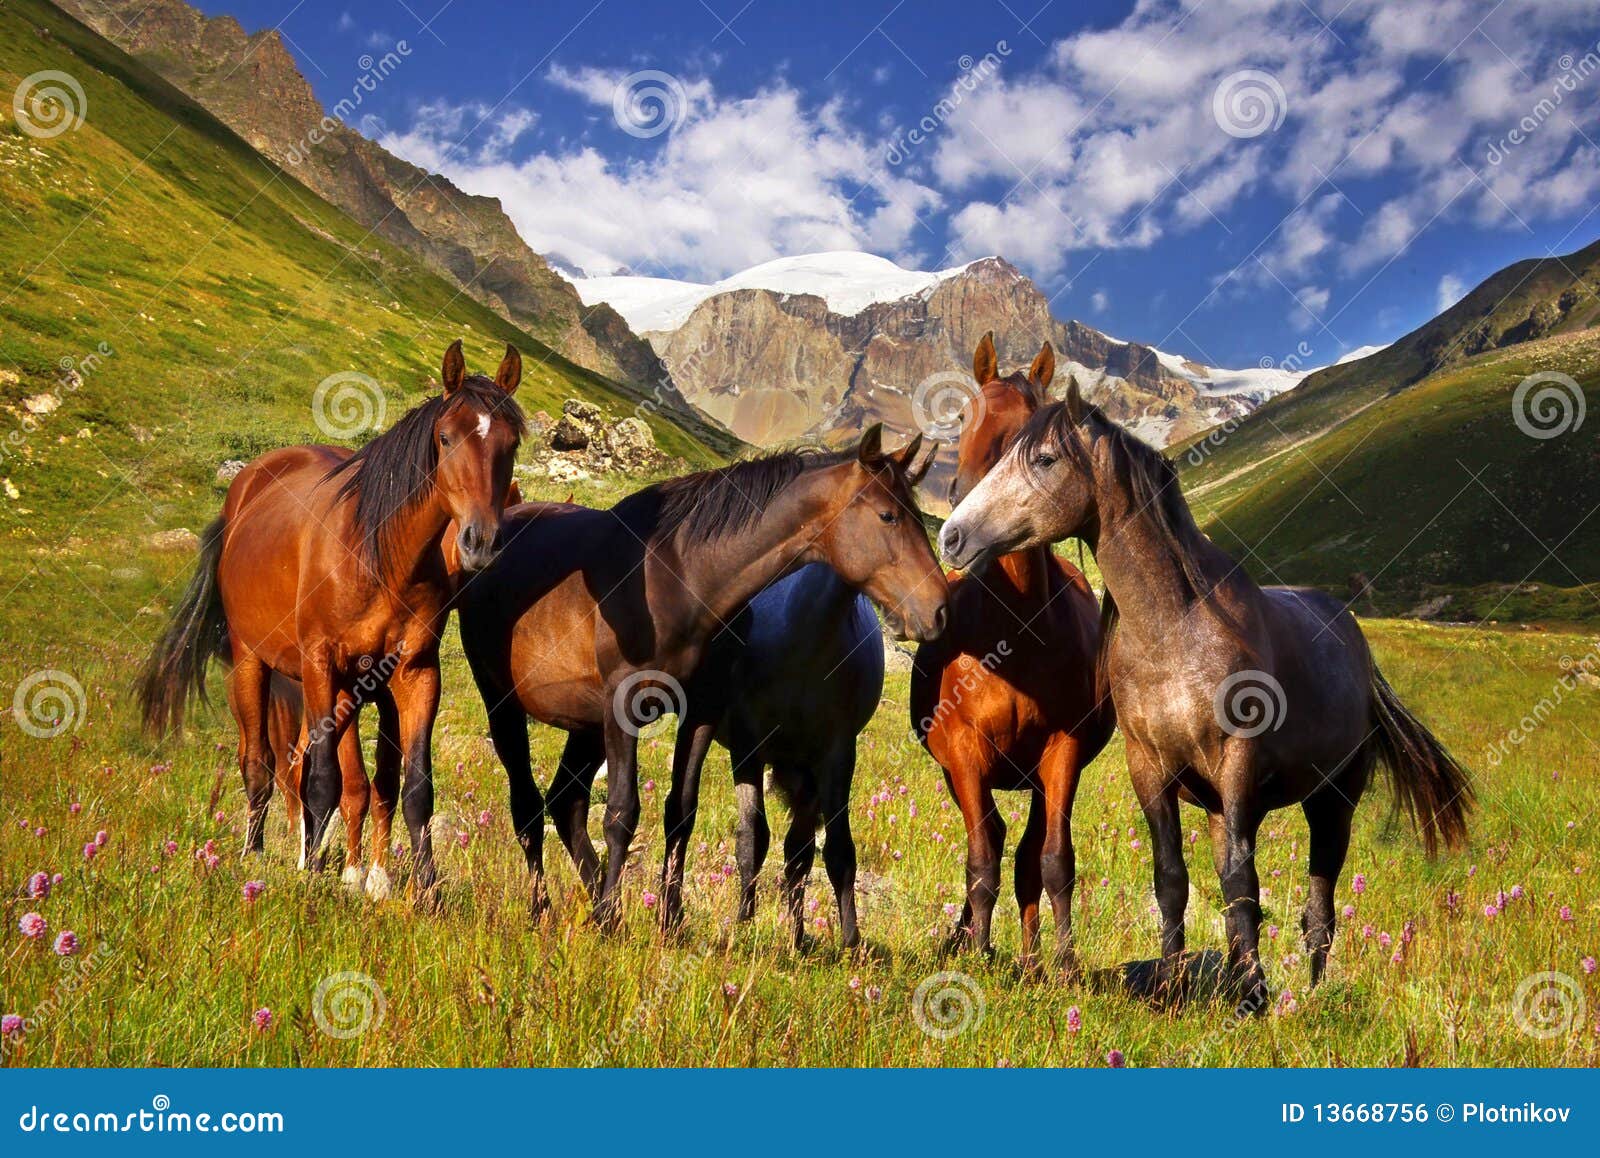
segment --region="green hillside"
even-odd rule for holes
[[[8,611],[78,600],[68,635],[81,636],[85,612],[121,627],[188,557],[152,557],[153,534],[204,525],[220,503],[217,465],[289,443],[329,441],[313,417],[313,391],[328,375],[355,370],[382,383],[387,423],[424,397],[448,342],[463,338],[472,368],[491,371],[509,341],[525,353],[525,408],[557,411],[565,397],[582,396],[624,415],[637,401],[612,383],[566,361],[309,192],[147,68],[37,0],[19,0],[0,11],[0,278],[0,536],[0,589]],[[42,69],[64,71],[83,89],[87,115],[80,126],[46,139],[28,134],[12,115],[11,93]],[[717,452],[653,414],[648,418],[662,448],[697,465],[715,462]],[[36,621],[0,630],[44,630]]]
[[[1185,458],[1184,486],[1198,517],[1217,543],[1239,556],[1262,582],[1310,583],[1347,595],[1357,574],[1372,580],[1372,601],[1357,606],[1401,613],[1433,600],[1433,612],[1448,618],[1542,619],[1575,622],[1600,622],[1600,499],[1600,424],[1595,415],[1557,437],[1534,438],[1518,427],[1513,414],[1513,392],[1531,373],[1558,372],[1574,378],[1589,403],[1600,399],[1600,331],[1588,330],[1505,347],[1454,364],[1397,394],[1383,396],[1329,431],[1299,435],[1293,448],[1240,468],[1237,459],[1260,444],[1253,417],[1230,435],[1219,433],[1214,461],[1197,470]],[[1329,416],[1325,395],[1292,411],[1311,432]]]

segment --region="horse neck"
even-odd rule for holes
[[[1159,526],[1157,512],[1139,506],[1127,482],[1100,456],[1095,456],[1095,520],[1089,539],[1108,594],[1115,600],[1122,622],[1137,634],[1158,635],[1167,631],[1189,612],[1199,593],[1192,588],[1181,552],[1203,555],[1206,542],[1189,516],[1186,504],[1177,527],[1178,544],[1176,548]]]
[[[817,500],[817,489],[835,468],[822,468],[804,472],[782,490],[749,528],[685,550],[679,549],[677,572],[694,598],[696,619],[711,627],[729,620],[762,589],[808,562],[824,562],[813,543],[822,526],[820,518],[825,506]]]
[[[1050,553],[1050,548],[1041,546],[1001,556],[995,563],[995,567],[1002,575],[1010,591],[1022,599],[1035,599],[1044,597],[1047,589],[1047,570]],[[987,586],[994,588],[992,580]]]
[[[383,533],[390,544],[404,544],[404,549],[389,552],[384,573],[379,579],[388,587],[399,590],[421,586],[435,587],[438,577],[428,565],[437,555],[442,565],[442,542],[451,517],[435,490],[430,488],[426,497],[395,514],[386,523]]]

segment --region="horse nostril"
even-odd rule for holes
[[[944,551],[947,556],[955,556],[959,555],[962,537],[959,527],[947,523],[942,536],[942,543]]]
[[[936,611],[933,617],[933,631],[936,636],[944,633],[948,618],[948,608],[947,604],[941,604]]]

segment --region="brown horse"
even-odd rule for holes
[[[342,788],[339,808],[346,824],[346,854],[342,880],[353,887],[364,884],[367,895],[377,901],[389,897],[391,884],[387,869],[391,824],[402,759],[398,741],[398,723],[394,706],[384,687],[376,686],[360,699],[377,704],[379,719],[376,770],[369,784],[359,738],[360,709],[341,739],[338,756]],[[269,683],[268,748],[278,791],[283,795],[289,831],[299,834],[302,813],[300,796],[301,758],[309,738],[303,711],[303,691],[298,681],[274,672]],[[443,546],[446,568],[456,585],[464,573],[458,539],[460,528],[453,521],[444,533]],[[364,873],[361,854],[363,825],[372,799],[378,802],[375,810],[374,855],[372,868]],[[523,502],[520,490],[515,480],[507,488],[506,507]]]
[[[1106,630],[1097,667],[1126,738],[1128,771],[1150,828],[1163,937],[1158,991],[1181,998],[1187,880],[1178,802],[1196,803],[1209,813],[1213,855],[1225,898],[1229,974],[1240,990],[1239,1013],[1263,1012],[1269,992],[1259,957],[1260,904],[1255,852],[1257,830],[1267,811],[1300,804],[1310,829],[1310,891],[1302,922],[1314,986],[1323,974],[1334,928],[1333,892],[1348,849],[1353,812],[1377,763],[1387,765],[1397,800],[1419,827],[1429,853],[1464,842],[1471,794],[1468,774],[1400,701],[1376,667],[1356,619],[1335,599],[1311,588],[1261,588],[1197,528],[1169,462],[1083,400],[1073,382],[1067,400],[1039,410],[994,469],[960,504],[941,533],[945,556],[958,567],[976,567],[997,555],[1079,536],[1092,547],[1106,582]]]
[[[199,567],[144,670],[140,686],[144,722],[158,732],[179,724],[191,693],[204,697],[206,666],[214,655],[230,662],[228,697],[240,730],[239,757],[249,808],[246,851],[259,851],[274,778],[268,738],[269,677],[273,672],[301,681],[309,729],[300,794],[303,805],[301,864],[314,868],[342,789],[338,757],[363,698],[392,713],[393,743],[405,766],[404,810],[414,856],[419,901],[430,897],[435,875],[428,825],[432,812],[431,732],[439,697],[438,645],[455,584],[445,563],[444,538],[453,519],[460,528],[456,541],[463,570],[476,571],[492,562],[523,416],[511,396],[520,381],[521,357],[509,347],[495,379],[467,375],[460,342],[455,342],[442,360],[442,393],[417,407],[358,451],[311,445],[272,451],[253,462],[231,483],[221,516],[204,533]],[[380,747],[379,825],[386,828],[395,801]]]
[[[1081,770],[1101,752],[1114,726],[1110,706],[1097,697],[1093,672],[1099,637],[1099,607],[1082,573],[1042,545],[1000,557],[982,575],[950,576],[951,612],[947,633],[918,650],[911,680],[910,706],[913,729],[945,772],[946,783],[964,818],[968,842],[966,904],[952,937],[952,948],[967,939],[984,953],[991,952],[991,919],[998,896],[1005,825],[993,795],[996,790],[1027,790],[1031,797],[1028,821],[1015,854],[1014,885],[1021,913],[1023,961],[1032,966],[1039,933],[1041,892],[1049,894],[1057,929],[1056,968],[1075,973],[1070,920],[1076,868],[1069,821]],[[951,496],[958,503],[999,460],[1006,447],[1048,395],[1054,372],[1054,351],[1047,341],[1028,371],[999,376],[993,334],[986,334],[975,350],[973,373],[980,392],[967,408]]]
[[[914,638],[930,639],[944,627],[947,590],[907,481],[907,470],[920,439],[894,456],[881,451],[881,427],[873,426],[855,450],[842,454],[782,453],[650,486],[605,511],[552,503],[528,503],[507,513],[504,550],[496,563],[467,584],[459,604],[462,643],[486,706],[493,743],[508,772],[513,823],[532,877],[532,905],[536,914],[547,905],[543,884],[544,803],[532,774],[527,729],[529,716],[570,733],[550,791],[549,808],[557,830],[596,903],[596,919],[609,928],[621,917],[616,890],[638,820],[637,749],[639,729],[668,711],[679,715],[679,735],[666,811],[667,858],[663,873],[662,921],[669,927],[680,918],[685,853],[695,817],[700,768],[725,711],[721,689],[696,690],[694,681],[720,677],[717,663],[699,671],[713,640],[763,587],[808,562],[824,562],[877,602],[891,623]],[[604,821],[608,854],[603,879],[586,828],[590,784],[602,759],[607,763],[609,789]]]

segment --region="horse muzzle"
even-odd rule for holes
[[[498,554],[497,533],[484,531],[476,525],[469,524],[462,527],[457,537],[456,545],[462,571],[470,573],[481,571],[493,563]]]

